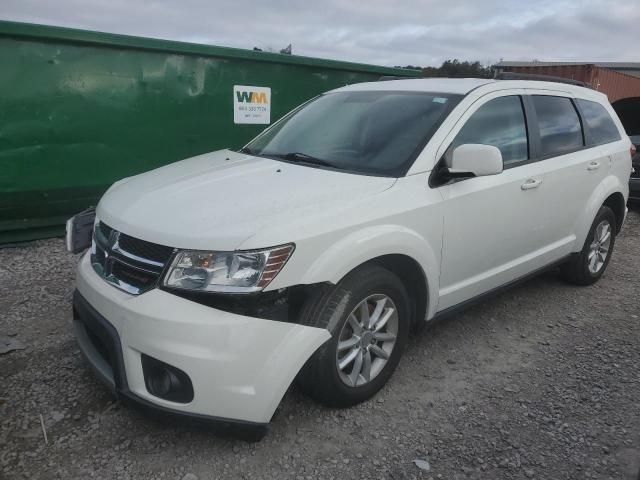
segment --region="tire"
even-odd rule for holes
[[[586,239],[582,250],[579,254],[575,256],[561,267],[561,272],[564,279],[570,283],[583,286],[592,284],[596,282],[600,279],[607,267],[613,252],[615,242],[616,230],[616,219],[612,210],[606,206],[602,206],[599,210],[593,222]],[[601,264],[596,262],[597,269],[595,272],[592,263],[590,269],[590,263],[593,262],[593,252],[592,247],[601,239],[597,238],[600,232],[599,228],[603,223],[608,225],[610,237],[605,257]]]
[[[330,407],[347,407],[367,400],[379,391],[386,383],[397,366],[406,344],[411,322],[410,301],[401,280],[393,273],[377,265],[365,265],[352,272],[336,285],[306,304],[300,314],[301,324],[328,329],[332,338],[321,346],[309,359],[299,374],[297,380],[302,390],[316,401]],[[379,331],[374,333],[375,328],[361,329],[358,336],[353,320],[364,324],[367,317],[373,322],[375,317],[380,319],[377,325],[384,324]],[[341,370],[339,365],[357,350],[361,351]],[[394,344],[389,347],[392,340],[382,341],[375,338],[390,338],[395,334]],[[354,373],[360,355],[361,374]],[[360,336],[359,343],[345,349],[344,345],[348,345]],[[389,358],[379,357],[381,349]],[[363,316],[365,311],[369,312],[362,322]],[[366,300],[366,308],[361,305]]]

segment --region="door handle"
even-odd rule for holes
[[[587,170],[591,171],[596,170],[600,167],[600,162],[596,161],[591,161],[593,162],[590,162],[587,168]]]
[[[538,179],[530,178],[525,181],[525,183],[521,185],[521,189],[523,190],[527,190],[537,188],[542,183],[542,179]]]

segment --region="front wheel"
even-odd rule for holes
[[[357,404],[371,397],[383,387],[397,366],[407,341],[411,311],[408,296],[400,279],[390,271],[375,265],[366,265],[349,274],[326,294],[304,307],[301,317],[304,324],[329,329],[332,338],[319,348],[304,366],[298,377],[298,383],[304,391],[317,401],[326,405],[342,407]]]
[[[616,231],[616,219],[612,210],[606,206],[602,206],[595,218],[588,234],[581,252],[561,267],[562,275],[566,281],[579,285],[591,285],[600,279],[608,265],[614,248]]]

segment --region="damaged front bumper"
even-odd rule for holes
[[[84,255],[78,267],[77,290],[74,299],[74,330],[81,350],[100,378],[122,396],[141,404],[163,411],[216,420],[242,422],[259,425],[268,423],[287,389],[305,362],[330,336],[328,330],[290,323],[250,317],[211,308],[158,289],[136,296],[132,296],[109,285],[94,272],[88,255]],[[142,368],[145,357],[173,368],[175,372],[186,375],[192,388],[191,399],[175,401],[160,397],[150,386],[149,369]]]

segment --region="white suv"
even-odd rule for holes
[[[162,411],[262,425],[268,423],[293,379],[316,400],[331,406],[348,406],[365,400],[381,389],[396,368],[411,331],[477,299],[551,266],[559,264],[566,279],[583,286],[598,281],[606,268],[625,215],[631,166],[630,141],[603,93],[560,83],[466,79],[418,79],[350,85],[319,96],[284,117],[239,151],[223,150],[184,160],[113,184],[98,205],[91,249],[79,263],[74,308],[74,328],[82,351],[103,380],[123,397]]]

